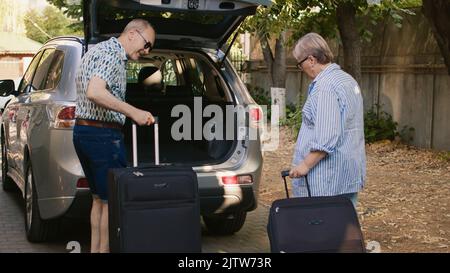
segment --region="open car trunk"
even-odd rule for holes
[[[197,49],[204,48],[216,50],[222,48],[227,41],[247,16],[255,14],[258,6],[268,6],[273,3],[269,0],[96,0],[83,0],[83,18],[86,48],[110,37],[120,35],[127,23],[134,18],[147,19],[154,27],[157,34],[154,49],[159,50],[160,54],[154,53],[138,62],[128,62],[128,79],[126,101],[139,108],[149,111],[160,119],[160,163],[176,163],[194,165],[210,165],[223,162],[230,156],[237,144],[236,127],[233,127],[232,137],[224,138],[230,135],[229,128],[222,126],[222,139],[206,139],[202,129],[211,118],[202,118],[201,114],[205,108],[214,105],[225,111],[227,105],[235,105],[234,96],[226,85],[215,67],[209,61],[194,54],[167,52],[163,49]],[[143,163],[154,163],[154,148],[153,127],[140,127],[138,131],[138,162]],[[182,140],[175,139],[172,133],[172,128],[180,118],[171,116],[171,110],[177,105],[185,105],[191,114],[190,125],[184,130],[190,130],[190,137]],[[127,120],[124,129],[125,142],[127,146],[129,163],[132,158],[131,121]],[[153,67],[155,77],[160,74],[160,83],[152,77],[147,85],[138,79],[141,72],[153,70],[145,67]],[[226,116],[221,117],[224,126]],[[195,112],[201,115],[194,118]],[[199,100],[202,105],[194,104]]]
[[[94,44],[112,36],[118,36],[131,19],[140,18],[148,20],[154,27],[157,33],[155,48],[182,47],[188,47],[221,48],[243,20],[248,16],[255,14],[257,7],[261,5],[270,6],[271,0],[151,0],[83,0],[83,17],[85,40],[88,44]]]
[[[153,53],[138,62],[129,62],[127,71],[128,77],[126,101],[136,107],[150,112],[159,118],[160,163],[165,163],[195,166],[218,164],[228,159],[234,150],[237,129],[233,127],[232,138],[227,141],[226,122],[226,106],[235,104],[231,91],[227,87],[216,69],[206,57],[198,54],[169,51],[165,52]],[[137,128],[138,138],[138,160],[139,164],[154,163],[154,126],[143,126]],[[128,162],[132,163],[132,131],[131,120],[127,119],[124,129],[124,137],[127,150]],[[203,132],[204,127],[208,128],[215,120],[216,125],[207,132],[215,132],[219,125],[223,127],[222,134],[214,139],[208,139]],[[213,114],[209,117],[202,117],[203,111],[206,107],[220,109],[223,113],[222,117]],[[172,110],[181,109],[182,113],[178,113],[172,118]],[[179,134],[184,134],[184,139],[179,140]],[[184,126],[179,126],[184,118]],[[230,118],[235,119],[234,115]]]

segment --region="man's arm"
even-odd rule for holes
[[[119,112],[132,119],[139,125],[149,125],[154,123],[154,118],[150,112],[144,111],[137,108],[129,104],[118,99],[113,95],[106,89],[106,82],[98,76],[93,76],[90,80],[88,86],[86,95],[89,100],[102,107],[108,109]]]
[[[314,151],[309,153],[303,161],[292,169],[291,170],[289,174],[291,178],[301,177],[306,175],[318,162],[324,158],[327,154],[326,152],[318,151]]]

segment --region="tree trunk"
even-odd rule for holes
[[[273,87],[281,88],[285,88],[286,80],[286,53],[284,44],[285,42],[286,33],[282,32],[280,36],[276,41],[275,48],[275,56],[272,69]]]
[[[268,74],[270,82],[270,86],[273,86],[273,83],[272,68],[274,61],[274,59],[271,48],[270,47],[269,41],[267,36],[260,36],[259,38],[261,47],[262,49],[264,59],[268,70]]]
[[[271,100],[272,106],[277,105],[279,106],[279,118],[285,119],[286,113],[285,87],[286,79],[286,55],[285,48],[284,44],[286,36],[286,32],[282,32],[276,40],[275,45],[275,54],[273,54],[269,44],[268,36],[260,37],[260,42],[263,53],[264,58],[268,69],[268,73],[270,80],[270,88]],[[276,116],[272,113],[272,119]],[[274,120],[271,120],[272,123]]]
[[[273,87],[285,88],[286,74],[286,54],[284,45],[286,33],[282,31],[282,33],[278,39],[276,39],[275,48],[275,54],[273,54],[267,37],[259,37],[261,46],[263,53],[264,59],[268,69],[268,74],[270,78],[270,86]]]
[[[430,24],[432,30],[441,52],[448,70],[448,74],[450,75],[450,0],[423,0],[422,12],[425,16]]]
[[[337,21],[340,36],[342,40],[344,52],[344,70],[353,76],[358,83],[360,83],[362,78],[361,73],[361,43],[356,21],[356,9],[352,3],[348,1],[339,1],[336,11]]]

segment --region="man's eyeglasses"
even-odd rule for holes
[[[302,65],[303,63],[304,62],[310,57],[308,56],[301,61],[296,64],[296,67],[301,71],[303,71]]]
[[[149,51],[152,51],[153,47],[152,43],[146,40],[144,36],[137,30],[136,31],[142,38],[145,42],[144,49],[149,49]]]

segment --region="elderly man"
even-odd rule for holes
[[[73,131],[73,140],[75,148],[92,193],[93,199],[91,214],[91,252],[109,252],[108,217],[107,173],[109,168],[118,168],[126,166],[125,151],[121,129],[127,116],[139,125],[150,125],[155,121],[151,113],[134,107],[125,102],[126,82],[126,63],[128,59],[138,60],[141,55],[147,54],[152,50],[156,35],[152,26],[146,20],[136,19],[128,23],[119,38],[112,37],[108,40],[98,44],[87,52],[83,58],[76,76],[77,99],[76,112],[76,124]]]
[[[312,196],[336,196],[341,195],[349,198],[356,208],[358,191],[364,186],[365,176],[365,152],[363,114],[363,101],[359,86],[356,81],[336,64],[332,63],[333,55],[325,40],[319,35],[315,33],[310,33],[299,39],[292,53],[298,62],[297,66],[299,70],[304,72],[312,81],[309,87],[307,99],[302,111],[302,122],[294,154],[290,175],[293,179],[293,192],[295,196],[306,196],[306,186],[304,176],[308,177]]]

